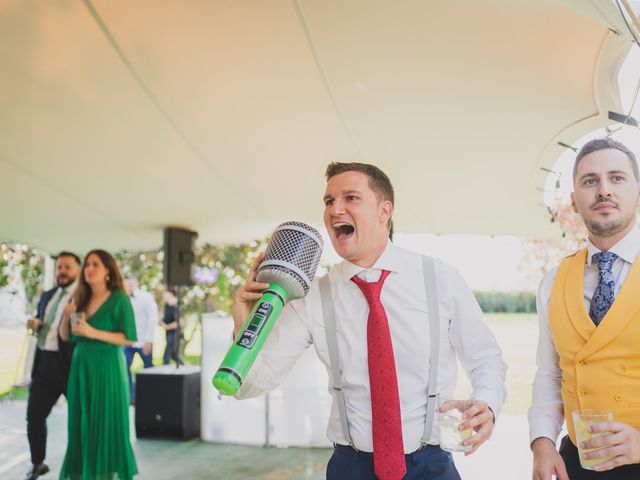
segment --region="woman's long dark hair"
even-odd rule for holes
[[[74,295],[74,300],[77,307],[77,311],[84,311],[88,303],[92,293],[91,286],[85,281],[84,273],[88,259],[92,254],[97,256],[102,264],[108,269],[108,279],[106,283],[107,289],[112,292],[118,289],[124,290],[123,279],[116,262],[112,255],[104,250],[98,249],[94,249],[88,253],[85,257],[80,276],[77,288]]]

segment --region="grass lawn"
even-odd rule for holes
[[[519,414],[526,413],[531,399],[531,384],[535,370],[535,355],[538,333],[536,314],[488,314],[486,318],[503,351],[504,357],[509,367],[507,375],[508,393],[504,413]],[[21,328],[0,328],[0,399],[7,395],[15,381],[15,373],[25,336],[25,330]],[[199,331],[187,347],[185,354],[186,364],[200,364],[201,342]],[[156,331],[153,354],[155,366],[162,364],[162,356],[165,345],[164,331],[158,327]],[[459,371],[459,392],[470,392],[469,384],[463,371]],[[12,398],[26,398],[26,389],[15,389],[11,392]],[[133,364],[134,371],[141,369],[143,364],[137,355]]]

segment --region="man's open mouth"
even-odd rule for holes
[[[337,239],[343,239],[347,238],[353,234],[355,230],[354,226],[348,223],[344,222],[339,222],[332,225]]]

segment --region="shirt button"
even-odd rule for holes
[[[580,396],[584,396],[585,395],[585,391],[583,389],[579,389],[578,391],[578,395]]]
[[[581,360],[582,361],[578,361],[578,365],[580,366],[584,366],[585,364],[585,362]]]
[[[617,395],[614,397],[616,402],[620,402],[622,401],[622,397],[621,395]]]
[[[621,367],[620,367],[622,372],[626,372],[627,370],[627,366],[625,365],[621,365]]]

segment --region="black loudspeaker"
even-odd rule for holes
[[[200,435],[200,367],[194,366],[182,366],[178,368],[172,365],[144,369],[136,374],[135,403],[135,424],[137,437],[176,438],[186,440]]]
[[[194,251],[194,243],[198,233],[179,228],[169,227],[164,229],[164,277],[166,286],[190,286],[193,284],[191,276],[191,266],[195,259]]]

